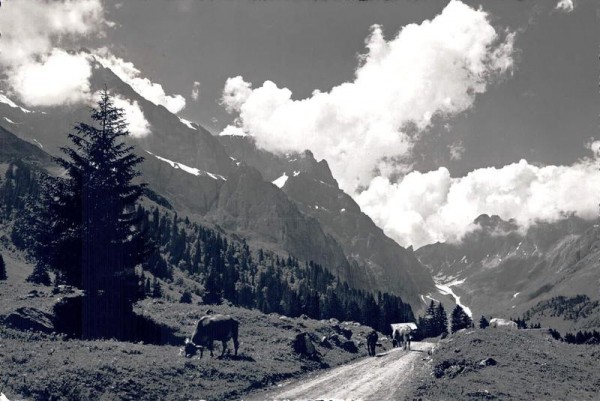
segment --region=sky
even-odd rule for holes
[[[598,105],[599,6],[594,0],[512,0],[462,1],[412,0],[356,2],[336,1],[56,0],[6,0],[0,10],[0,58],[4,90],[30,108],[89,101],[93,97],[88,82],[90,74],[89,51],[150,100],[187,119],[201,123],[215,134],[245,132],[254,136],[259,147],[279,153],[311,149],[317,158],[326,158],[339,184],[386,233],[404,246],[418,246],[437,241],[457,241],[474,226],[470,224],[481,212],[516,219],[524,229],[538,220],[552,221],[572,212],[586,218],[597,217],[599,179],[596,158],[599,146]],[[119,99],[135,123],[135,135],[152,135],[136,103]]]

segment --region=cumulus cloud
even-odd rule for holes
[[[90,86],[89,80],[91,73],[89,54],[82,52],[67,52],[60,47],[78,47],[77,41],[92,35],[102,36],[107,28],[115,27],[114,23],[105,19],[105,13],[101,0],[20,0],[8,2],[3,6],[0,15],[0,27],[2,27],[2,39],[0,43],[0,65],[8,77],[5,81],[9,89],[26,104],[34,106],[51,106],[91,101]],[[123,80],[129,84],[140,94],[156,104],[161,104],[172,112],[176,113],[185,107],[185,99],[180,95],[166,95],[161,85],[152,82],[141,76],[141,72],[132,64],[114,56],[106,49],[99,49],[96,58],[106,67],[110,68]]]
[[[594,138],[590,138],[590,140],[585,144],[586,148],[590,150],[594,155],[596,158],[600,158],[600,140],[595,140]]]
[[[199,97],[200,86],[200,82],[199,81],[195,81],[193,85],[191,96],[194,101],[197,101]]]
[[[0,65],[6,72],[8,87],[25,103],[31,105],[48,106],[78,102],[89,97],[89,84],[88,79],[91,73],[87,60],[87,55],[83,53],[68,53],[54,46],[58,42],[65,42],[94,34],[101,34],[108,22],[104,18],[104,11],[100,0],[59,0],[50,2],[42,0],[21,0],[5,3],[0,14],[0,25],[2,29],[2,39],[0,43]]]
[[[484,213],[498,215],[504,219],[514,218],[520,226],[525,228],[538,221],[552,222],[571,214],[590,219],[598,215],[598,197],[597,190],[600,186],[600,169],[596,159],[585,159],[570,166],[549,166],[539,167],[530,164],[525,160],[499,168],[484,168],[475,170],[463,177],[453,178],[445,167],[428,173],[412,172],[395,184],[383,177],[374,178],[368,189],[355,197],[361,208],[391,237],[404,246],[412,245],[416,247],[439,241],[459,241],[466,232],[474,228],[471,224],[476,217]]]
[[[556,9],[565,12],[569,13],[573,11],[575,7],[573,0],[560,0],[557,4],[555,8]]]
[[[97,0],[58,0],[49,2],[44,0],[21,0],[4,3],[0,15],[0,25],[2,29],[2,36],[0,56],[0,63],[5,66],[18,66],[29,62],[32,57],[49,52],[53,47],[55,41],[94,34],[100,32],[106,22],[101,1]]]
[[[139,94],[156,105],[161,105],[168,109],[171,113],[177,113],[185,108],[186,102],[184,97],[178,94],[174,95],[167,95],[161,85],[153,82],[147,78],[143,77],[140,70],[133,64],[113,55],[105,47],[95,52],[96,58],[100,64],[107,68],[111,69],[119,78],[128,84]]]
[[[79,103],[88,99],[90,92],[89,78],[91,74],[91,68],[86,54],[70,54],[62,50],[54,48],[48,55],[43,55],[40,60],[23,64],[8,77],[8,84],[18,93],[21,100],[25,103],[32,106],[53,106],[59,104],[72,104]]]
[[[495,31],[485,11],[471,8],[457,0],[452,0],[435,19],[405,26],[392,40],[385,40],[381,26],[375,25],[366,41],[367,53],[362,56],[353,81],[344,83],[326,92],[314,91],[311,97],[294,101],[291,91],[267,80],[257,89],[239,76],[227,80],[223,92],[222,103],[228,111],[238,113],[237,126],[255,137],[257,145],[268,150],[282,153],[311,149],[317,158],[326,158],[344,190],[352,193],[359,187],[367,185],[375,174],[393,174],[398,160],[410,154],[416,135],[430,126],[434,116],[449,117],[470,108],[477,94],[485,92],[492,77],[510,70],[513,65],[513,33]]]

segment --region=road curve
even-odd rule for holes
[[[260,395],[254,394],[247,400],[345,400],[361,400],[365,401],[374,400],[400,400],[404,398],[404,384],[408,383],[415,368],[424,364],[427,356],[427,351],[433,347],[433,343],[421,342],[412,342],[412,351],[406,351],[397,348],[387,352],[379,354],[375,357],[367,357],[355,362],[322,372],[311,378],[292,381],[272,390],[268,390]]]

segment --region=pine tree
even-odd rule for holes
[[[181,303],[185,303],[189,304],[192,303],[192,297],[191,293],[187,290],[185,290],[182,294],[179,301]]]
[[[436,308],[434,313],[435,329],[435,336],[440,335],[448,334],[448,318],[442,303],[440,302]]]
[[[470,317],[466,313],[461,306],[457,304],[453,310],[451,316],[451,326],[452,334],[459,330],[471,327],[472,321]]]
[[[439,335],[437,325],[435,319],[436,310],[436,306],[433,300],[432,300],[429,305],[426,311],[425,316],[419,319],[420,323],[419,326],[424,338],[430,337],[434,337]]]
[[[488,327],[489,325],[489,323],[487,319],[482,315],[479,322],[479,327],[480,329],[484,329]]]
[[[65,169],[68,178],[49,180],[42,195],[43,205],[37,229],[39,243],[43,244],[36,252],[41,263],[58,272],[62,281],[78,286],[87,292],[83,302],[82,323],[82,334],[83,338],[113,337],[122,338],[125,334],[128,313],[137,294],[137,279],[133,268],[148,255],[150,246],[139,228],[140,218],[134,206],[144,191],[145,184],[133,184],[132,180],[140,174],[135,168],[144,159],[133,154],[133,147],[124,145],[123,140],[129,133],[123,110],[115,107],[108,93],[105,89],[91,115],[93,125],[78,123],[69,137],[73,147],[60,148],[67,158],[57,158],[56,162]]]
[[[152,297],[155,298],[160,298],[162,295],[162,290],[160,282],[154,276],[153,280],[152,291]]]
[[[3,258],[1,254],[0,255],[0,280],[7,280],[7,275],[6,266]]]
[[[43,264],[37,263],[32,272],[26,279],[26,281],[36,284],[40,284],[48,286],[51,285],[51,280],[49,275],[46,269]]]

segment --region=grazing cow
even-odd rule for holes
[[[377,332],[374,330],[367,335],[367,341],[368,355],[371,356],[375,356],[376,352],[376,345],[378,340],[378,336]]]
[[[405,350],[410,350],[410,346],[411,334],[412,331],[417,329],[416,323],[398,323],[396,324],[391,324],[392,330],[392,337],[399,347],[403,346]]]
[[[213,341],[217,340],[222,342],[222,351],[221,358],[225,353],[228,340],[232,338],[236,357],[239,345],[238,340],[238,334],[239,322],[231,317],[219,314],[205,315],[198,321],[196,328],[192,336],[190,343],[201,350],[201,359],[203,355],[203,347],[209,347],[211,358],[213,355]]]
[[[490,320],[490,327],[495,328],[505,328],[511,330],[517,330],[518,328],[517,323],[513,321],[504,319],[496,318],[494,318]]]

